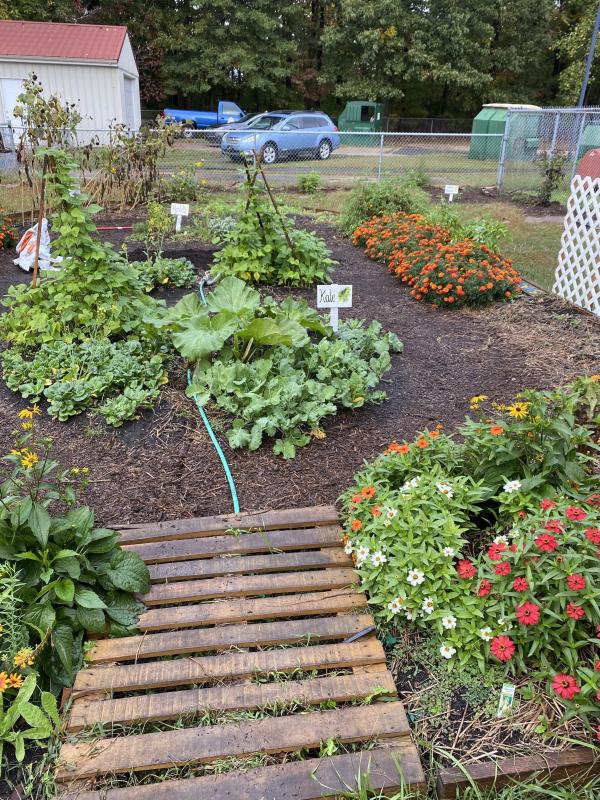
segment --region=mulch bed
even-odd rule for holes
[[[223,435],[228,419],[215,409],[207,409],[234,474],[242,511],[331,503],[342,492],[364,460],[372,458],[394,439],[412,438],[419,429],[441,423],[452,431],[467,413],[471,395],[483,393],[505,402],[524,387],[549,388],[580,374],[600,373],[600,350],[597,346],[600,322],[556,299],[544,296],[475,312],[438,310],[413,300],[399,281],[337,234],[332,226],[307,224],[325,238],[339,263],[334,280],[354,285],[354,307],[341,315],[369,320],[378,318],[385,329],[394,330],[405,344],[405,353],[393,357],[393,366],[382,384],[390,399],[381,405],[342,413],[325,423],[326,439],[311,443],[289,462],[273,455],[270,443],[256,452],[230,450]],[[55,456],[68,465],[90,466],[91,481],[84,500],[95,508],[98,521],[106,525],[230,512],[232,504],[221,466],[192,402],[184,396],[185,374],[183,367],[176,369],[169,386],[155,410],[115,431],[91,413],[60,424],[43,415],[38,432],[55,438]],[[0,447],[4,453],[11,447],[10,436],[24,401],[0,383]],[[200,271],[209,266],[213,251],[204,245],[185,242],[169,248],[167,255],[186,255]],[[12,283],[28,278],[12,264],[13,252],[0,253],[0,295]],[[119,247],[127,233],[113,231],[101,235]],[[315,290],[292,291],[314,303]],[[160,293],[169,303],[180,297],[181,291]],[[141,243],[129,242],[130,255],[141,255]],[[126,224],[126,220],[114,220],[112,224]]]

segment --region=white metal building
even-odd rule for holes
[[[42,83],[45,95],[57,94],[65,101],[76,103],[83,118],[79,126],[80,131],[105,131],[112,121],[124,123],[133,131],[137,131],[141,123],[141,117],[138,73],[126,27],[79,24],[72,24],[0,20],[0,124],[9,122],[17,129],[20,121],[14,118],[13,111],[24,79],[33,72]]]

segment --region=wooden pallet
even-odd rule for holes
[[[211,800],[307,800],[336,797],[367,780],[374,789],[392,793],[405,784],[424,792],[425,779],[402,704],[399,700],[363,594],[358,591],[350,557],[344,553],[336,509],[329,506],[254,514],[224,516],[126,527],[120,532],[123,546],[140,554],[149,566],[153,586],[144,598],[147,608],[139,618],[139,636],[96,641],[85,668],[77,676],[56,775],[63,800],[189,800],[211,796]],[[162,780],[147,784],[107,789],[107,777],[137,773],[153,773],[179,766],[206,765],[225,759],[289,753],[312,749],[313,756],[255,768],[241,775],[239,771]],[[210,712],[247,712],[278,707],[281,715],[149,732],[128,732],[127,726],[167,722]],[[314,753],[327,740],[361,746],[353,752],[319,758]],[[88,729],[99,725],[103,735],[91,740]],[[335,701],[336,708],[317,710],[325,701]]]

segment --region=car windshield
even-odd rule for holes
[[[246,126],[250,129],[268,130],[272,128],[281,121],[282,117],[276,116],[265,115],[258,118]]]

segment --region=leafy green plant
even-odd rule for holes
[[[88,469],[77,467],[67,471],[51,458],[51,439],[35,440],[34,418],[39,411],[36,406],[21,411],[22,430],[16,434],[13,450],[3,459],[6,465],[0,473],[0,557],[15,568],[20,585],[16,594],[24,609],[21,618],[30,631],[30,637],[41,643],[39,655],[29,650],[21,651],[20,664],[36,663],[52,688],[70,684],[82,656],[83,631],[98,633],[107,631],[122,632],[133,629],[142,606],[133,596],[133,592],[145,592],[149,585],[148,569],[138,555],[119,548],[117,532],[94,526],[94,513],[86,506],[77,506],[77,490],[86,484]]]
[[[219,244],[225,241],[230,233],[234,230],[238,222],[237,218],[231,215],[224,216],[211,216],[206,219],[206,224],[210,237],[210,241],[214,244]]]
[[[115,342],[105,339],[93,338],[81,343],[58,342],[43,345],[31,359],[11,348],[2,355],[3,375],[8,387],[25,398],[37,403],[43,396],[48,402],[48,413],[62,422],[92,406],[96,406],[109,424],[118,425],[135,416],[139,408],[151,407],[159,396],[160,389],[168,381],[161,355],[155,354],[148,345],[133,339]],[[122,410],[116,414],[115,402]]]
[[[41,691],[39,705],[30,701],[36,691],[37,685],[35,674],[29,674],[21,684],[14,699],[9,698],[8,706],[4,708],[4,692],[3,683],[8,680],[6,673],[0,673],[0,772],[1,768],[4,744],[7,743],[13,746],[16,760],[20,762],[24,759],[26,741],[40,741],[50,738],[55,731],[61,726],[55,697],[49,692]],[[21,676],[11,676],[16,684],[13,678]]]
[[[353,187],[349,197],[344,204],[340,218],[340,228],[347,237],[351,236],[356,228],[364,222],[374,216],[384,214],[391,214],[398,211],[408,213],[425,213],[429,205],[428,195],[415,182],[410,176],[402,179],[388,179],[377,182],[358,181]]]
[[[272,285],[307,286],[326,281],[334,263],[324,242],[313,233],[296,228],[290,219],[267,198],[265,191],[259,188],[256,174],[248,177],[246,205],[236,226],[227,236],[224,247],[214,256],[214,271],[221,276],[235,275],[248,282]]]
[[[366,402],[378,402],[385,399],[385,393],[374,390],[381,377],[391,366],[390,351],[401,351],[402,345],[392,333],[382,335],[379,322],[366,327],[362,322],[343,322],[337,338],[321,317],[304,302],[288,298],[279,304],[270,297],[261,300],[259,293],[237,278],[224,278],[207,298],[207,305],[203,306],[196,295],[188,295],[167,313],[161,324],[170,326],[176,348],[195,366],[188,392],[204,404],[211,400],[234,416],[228,439],[231,446],[257,449],[265,437],[277,437],[273,450],[287,458],[295,457],[296,448],[324,435],[319,426],[323,418],[336,412],[339,407],[358,408]]]
[[[496,252],[499,242],[509,237],[509,231],[507,225],[491,215],[485,215],[477,219],[466,222],[462,221],[450,203],[442,203],[431,208],[425,215],[427,221],[431,224],[444,227],[449,231],[453,242],[469,239],[478,244],[482,244]]]
[[[193,265],[186,257],[174,258],[169,258],[162,256],[156,256],[144,261],[130,262],[131,266],[138,272],[139,280],[145,291],[149,292],[158,287],[179,287],[186,288],[192,285],[197,276]]]
[[[319,173],[314,171],[302,174],[298,177],[298,188],[301,193],[308,194],[314,194],[318,192],[322,185],[322,179]]]
[[[551,154],[544,151],[536,159],[541,178],[541,182],[538,190],[537,197],[538,202],[543,205],[549,205],[553,194],[559,187],[565,176],[565,170],[568,158],[568,153],[558,152]]]
[[[179,170],[175,173],[167,177],[160,176],[159,195],[163,202],[194,202],[201,199],[205,191],[206,181],[202,180],[197,177],[197,170],[202,166],[202,162],[196,162],[196,165]]]

